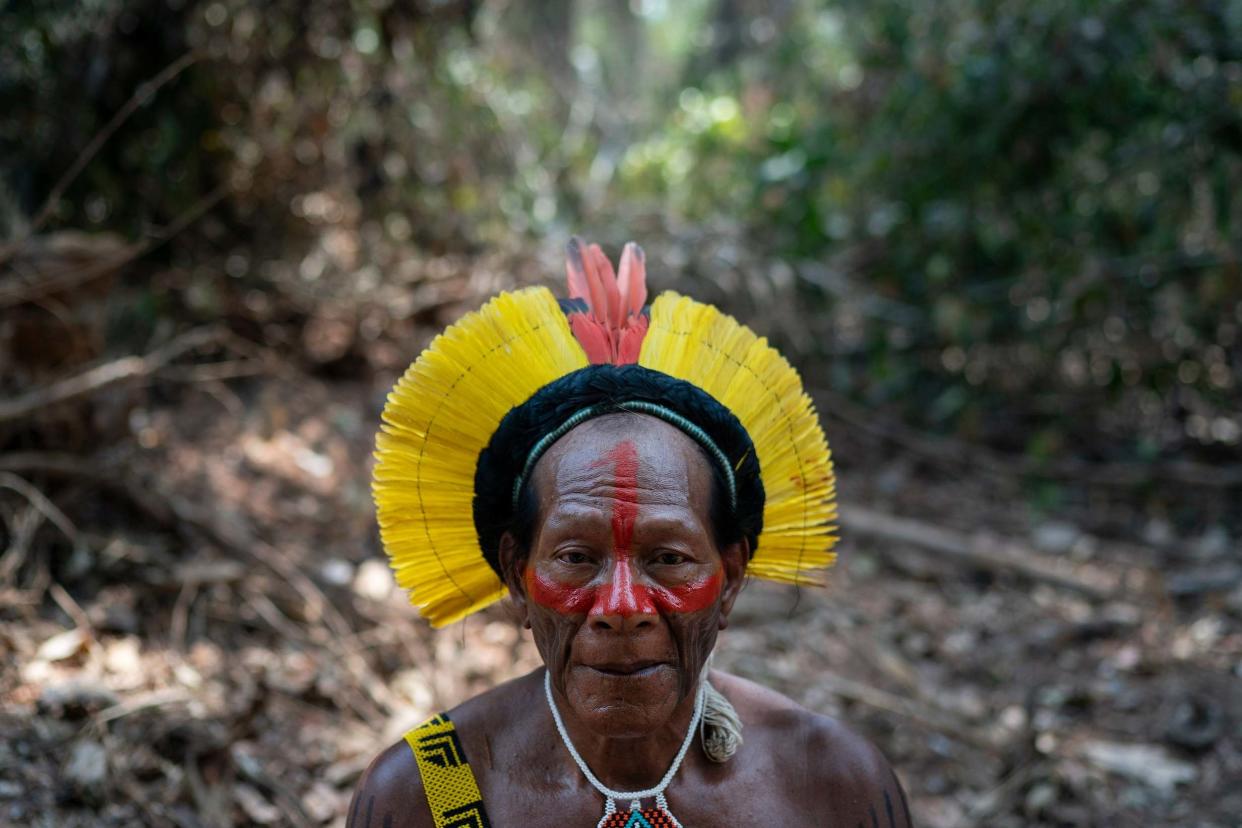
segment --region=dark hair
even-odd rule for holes
[[[748,433],[734,415],[710,395],[688,382],[636,365],[595,365],[573,372],[540,389],[531,399],[507,413],[476,465],[473,508],[476,530],[486,560],[499,575],[499,542],[504,532],[511,532],[524,551],[529,546],[538,517],[538,501],[530,480],[525,481],[514,508],[513,487],[534,444],[582,409],[600,404],[644,401],[658,404],[687,418],[709,435],[733,466],[737,490],[736,509],[730,510],[724,473],[696,441],[713,472],[709,517],[715,542],[722,547],[746,537],[753,555],[762,528],[764,496],[758,459]]]

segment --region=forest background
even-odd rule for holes
[[[630,238],[645,245],[651,283],[715,303],[769,337],[798,365],[823,417],[840,474],[842,557],[825,592],[750,586],[718,655],[720,664],[848,721],[878,743],[900,771],[921,825],[1233,825],[1242,809],[1242,746],[1242,336],[1242,5],[1224,0],[1179,1],[609,0],[270,0],[11,0],[0,4],[0,737],[0,823],[28,825],[342,825],[352,785],[371,757],[411,723],[534,665],[538,657],[502,607],[434,637],[392,585],[378,547],[368,489],[369,452],[387,388],[438,330],[500,288],[562,282],[562,248],[572,232],[600,242],[613,257]]]

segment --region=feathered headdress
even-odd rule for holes
[[[756,477],[737,509],[756,508],[749,575],[785,583],[814,584],[834,559],[835,484],[828,447],[812,404],[795,370],[767,341],[713,307],[667,291],[646,307],[645,259],[639,246],[627,243],[616,274],[598,245],[585,246],[575,237],[568,249],[569,300],[562,306],[545,287],[502,293],[449,327],[411,365],[389,395],[377,444],[373,489],[383,544],[400,585],[409,590],[411,602],[438,628],[500,600],[506,592],[495,565],[495,532],[509,517],[510,494],[521,487],[523,468],[537,460],[541,440],[576,424],[578,418],[612,410],[635,410],[667,419],[717,451],[734,473]]]
[[[625,245],[617,274],[599,246],[592,243],[584,250],[580,240],[575,238],[569,243],[566,267],[571,310],[568,314],[571,329],[591,364],[629,364],[637,362],[641,345],[648,328],[648,320],[643,310],[647,295],[644,252],[633,241]]]

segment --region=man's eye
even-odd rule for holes
[[[687,560],[686,556],[679,553],[671,552],[663,552],[658,555],[655,560],[656,564],[668,566],[673,566],[681,564]]]
[[[583,552],[570,550],[563,552],[558,555],[558,560],[564,563],[572,565],[579,565],[591,562],[591,558]]]

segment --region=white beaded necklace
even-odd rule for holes
[[[664,792],[680,768],[697,729],[703,712],[705,693],[705,682],[701,682],[696,697],[694,712],[685,739],[666,773],[656,786],[639,791],[627,792],[616,791],[602,784],[587,765],[574,746],[565,728],[552,694],[550,673],[545,671],[545,695],[559,735],[571,756],[587,780],[606,800],[604,814],[596,828],[603,828],[611,815],[617,812],[617,800],[630,800],[630,811],[640,810],[642,798],[654,798],[658,808],[662,809],[678,828],[682,825],[671,813]]]

